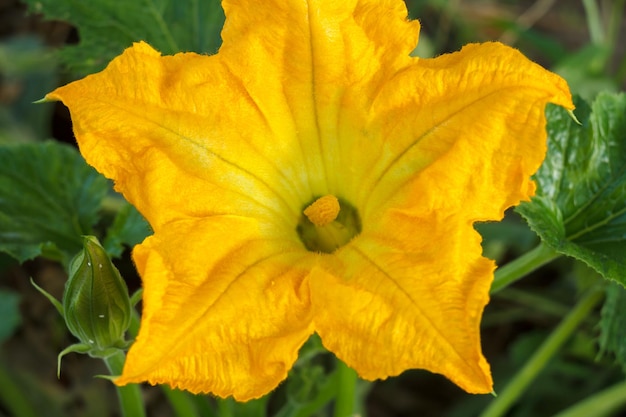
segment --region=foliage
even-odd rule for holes
[[[86,163],[74,148],[52,141],[35,143],[0,145],[0,251],[8,253],[21,262],[40,256],[66,263],[82,248],[82,236],[94,233],[94,226],[101,221],[103,200],[110,192],[109,182]],[[118,197],[108,197],[121,207],[106,235],[105,246],[110,256],[119,257],[125,247],[137,244],[150,233],[149,227],[141,215],[132,207]]]
[[[122,208],[118,211],[103,243],[104,248],[111,257],[120,257],[125,247],[131,247],[139,243],[150,234],[150,226],[136,209],[131,205],[123,201]]]
[[[590,108],[585,102],[578,100],[576,114],[582,125],[578,125],[567,112],[554,106],[547,109],[549,144],[548,156],[536,176],[537,194],[530,203],[523,204],[517,209],[527,220],[531,228],[541,237],[544,242],[561,253],[574,257],[585,262],[607,278],[626,284],[626,144],[624,140],[626,129],[626,94],[613,95],[602,93],[596,99]]]
[[[47,142],[0,146],[0,250],[9,253],[21,262],[40,255],[67,263],[72,256],[82,248],[82,235],[91,234],[93,225],[97,222],[100,204],[109,188],[108,182],[93,169],[87,165],[75,149],[57,142]]]
[[[77,27],[80,41],[77,45],[67,46],[61,51],[61,59],[77,75],[82,76],[101,70],[111,60],[134,42],[145,41],[164,54],[172,54],[183,51],[191,51],[201,53],[215,53],[220,44],[218,33],[223,23],[223,13],[218,0],[131,0],[122,2],[115,0],[97,0],[86,2],[78,0],[26,0],[31,11],[44,14],[48,19],[57,19],[71,23]]]

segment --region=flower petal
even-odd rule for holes
[[[138,43],[114,60],[104,71],[55,90],[46,98],[62,100],[71,110],[75,132],[81,151],[89,163],[115,181],[117,189],[139,208],[155,229],[172,218],[185,214],[196,216],[227,212],[248,215],[251,210],[268,209],[291,221],[300,213],[294,213],[315,196],[331,193],[349,196],[357,187],[353,177],[337,167],[355,166],[365,173],[376,158],[376,152],[356,152],[365,144],[371,144],[372,138],[358,134],[372,99],[385,79],[410,61],[408,55],[416,45],[419,26],[418,21],[408,22],[403,2],[369,0],[337,2],[329,0],[311,0],[303,2],[267,1],[260,8],[257,1],[224,1],[227,18],[223,34],[224,42],[219,54],[211,57],[189,54],[162,57],[145,43]],[[226,207],[216,207],[216,201],[233,203]],[[178,184],[189,184],[181,194]]]
[[[364,179],[363,190],[357,205],[361,211],[363,230],[361,235],[338,251],[336,263],[329,261],[311,277],[313,303],[316,309],[315,326],[326,346],[366,378],[371,379],[395,375],[408,368],[424,368],[444,375],[469,392],[486,393],[493,389],[489,368],[480,351],[479,325],[493,276],[494,263],[481,257],[480,237],[473,228],[474,221],[501,219],[504,209],[532,196],[534,188],[530,177],[540,165],[545,153],[545,103],[552,102],[573,108],[565,81],[529,61],[513,49],[497,44],[469,45],[463,51],[431,60],[418,60],[397,74],[381,89],[372,109],[372,117],[366,128],[384,140],[378,163]]]
[[[416,47],[420,24],[416,21],[408,22],[406,8],[402,2],[393,0],[318,0],[296,1],[268,0],[261,8],[255,0],[225,0],[223,4],[227,18],[223,33],[224,43],[218,54],[233,72],[245,71],[245,88],[267,118],[277,138],[299,144],[302,155],[302,186],[307,193],[306,204],[315,196],[334,194],[350,199],[360,187],[358,174],[366,172],[377,156],[375,148],[378,139],[363,135],[363,127],[373,98],[377,90],[389,76],[410,61],[409,54]],[[292,120],[297,131],[283,135],[274,124],[286,118]],[[364,146],[371,149],[367,152],[361,152]]]
[[[141,211],[156,231],[165,223],[182,216],[200,217],[228,213],[255,217],[264,216],[272,222],[287,221],[290,228],[300,214],[298,204],[292,201],[299,188],[295,186],[289,168],[299,164],[300,151],[293,150],[289,142],[278,142],[269,130],[264,116],[246,94],[240,80],[233,76],[218,58],[189,54],[162,57],[145,43],[138,43],[111,62],[104,71],[55,90],[46,97],[61,100],[70,108],[76,136],[81,152],[87,161],[106,176],[115,180],[116,188]],[[289,159],[290,164],[278,164]]]
[[[181,220],[135,248],[134,257],[139,272],[144,278],[144,305],[140,332],[129,352],[123,374],[115,383],[122,384],[145,381],[155,384],[164,383],[194,392],[211,392],[223,397],[232,395],[239,400],[246,400],[264,395],[284,379],[296,358],[298,350],[312,332],[309,292],[307,278],[311,254],[285,242],[265,239],[253,220],[234,216],[217,216],[200,220]]]
[[[391,80],[381,91],[374,108],[377,122],[386,141],[385,147],[391,150],[381,159],[375,179],[374,191],[368,198],[368,210],[374,213],[383,205],[393,205],[392,196],[410,196],[407,204],[431,210],[442,209],[464,211],[469,218],[476,220],[500,220],[505,209],[532,195],[534,188],[530,178],[542,162],[546,152],[545,105],[550,102],[572,109],[573,104],[565,81],[530,61],[514,49],[495,43],[468,45],[462,51],[430,60],[420,60]],[[427,173],[416,175],[430,165],[434,167]]]
[[[493,262],[481,257],[480,236],[462,218],[444,213],[433,213],[427,217],[415,217],[408,211],[389,210],[381,220],[378,230],[363,234],[338,251],[336,262],[328,262],[311,275],[312,302],[315,308],[315,327],[325,346],[352,367],[365,379],[385,378],[413,368],[419,368],[442,374],[472,394],[492,392],[492,382],[488,365],[481,353],[479,327],[482,311],[487,301],[494,268]]]

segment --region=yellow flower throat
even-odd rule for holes
[[[316,199],[303,210],[303,214],[297,228],[300,237],[306,248],[311,251],[318,252],[331,253],[347,243],[360,232],[361,228],[360,220],[356,209],[346,202],[337,198],[333,195],[326,195]]]

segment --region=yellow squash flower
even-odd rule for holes
[[[422,368],[444,375],[469,393],[492,392],[490,369],[481,352],[479,326],[493,276],[494,263],[481,256],[481,238],[473,228],[475,222],[501,219],[505,209],[531,197],[535,189],[530,177],[541,164],[546,148],[544,107],[548,101],[573,109],[566,82],[498,42],[467,46],[459,52],[428,60],[409,57],[418,42],[419,22],[409,20],[402,0],[223,0],[226,17],[221,50],[211,57],[188,52],[164,57],[145,43],[138,43],[113,60],[104,71],[50,92],[48,100],[62,100],[70,109],[78,145],[87,162],[115,181],[115,186],[149,221],[155,233],[135,248],[133,256],[145,289],[141,328],[117,384],[145,381],[245,400],[264,395],[285,379],[303,343],[316,331],[326,347],[366,379],[386,378],[410,368]]]

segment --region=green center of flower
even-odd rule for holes
[[[297,231],[306,248],[311,251],[318,252],[331,253],[347,243],[361,231],[361,223],[356,209],[344,200],[331,195],[327,195],[322,197],[317,198],[303,210],[303,214],[297,227]]]

